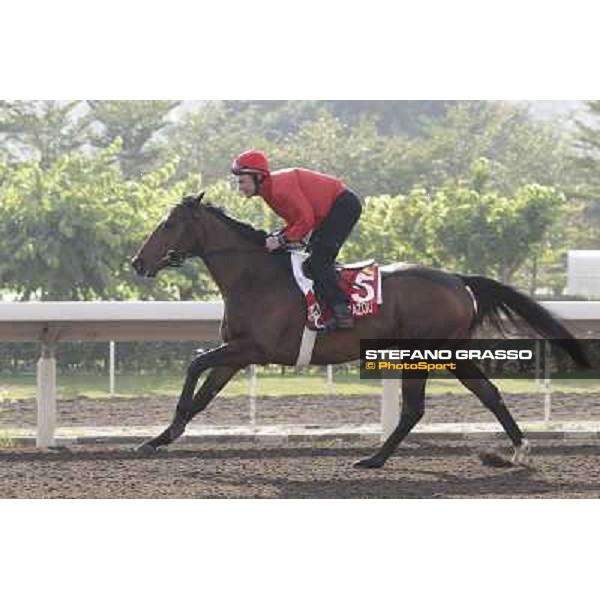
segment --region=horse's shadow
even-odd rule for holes
[[[350,469],[335,479],[327,480],[301,481],[283,477],[255,474],[246,477],[237,475],[231,478],[224,473],[218,475],[218,483],[238,486],[244,489],[243,497],[249,496],[246,492],[254,486],[275,488],[277,497],[291,499],[435,499],[483,496],[494,497],[500,495],[515,498],[557,494],[561,491],[550,482],[536,479],[535,471],[531,469],[512,469],[508,471],[492,471],[484,476],[470,477],[428,470],[412,470],[400,476],[391,464],[379,471],[358,472]],[[598,491],[598,485],[577,485],[579,491]],[[200,469],[185,474],[189,478],[201,478],[206,476]],[[261,493],[257,492],[256,497],[261,497]],[[430,479],[422,479],[423,475]]]

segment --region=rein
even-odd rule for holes
[[[172,250],[170,250],[164,258],[160,261],[159,265],[164,266],[180,267],[186,259],[195,256],[204,259],[210,256],[230,253],[265,252],[264,248],[260,247],[254,248],[226,247],[205,251],[199,250],[195,252],[186,253],[182,253]]]

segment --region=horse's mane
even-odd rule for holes
[[[267,233],[263,230],[257,229],[249,224],[235,218],[228,214],[223,207],[211,203],[202,201],[201,207],[205,209],[247,240],[256,245],[264,246]],[[183,204],[187,204],[188,197],[183,199]]]

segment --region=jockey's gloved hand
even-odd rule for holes
[[[270,235],[266,238],[265,243],[265,247],[271,252],[282,249],[283,247],[280,240],[275,236],[271,235]]]
[[[277,230],[269,234],[266,239],[265,244],[266,248],[270,251],[273,251],[286,248],[287,242],[285,236],[281,230]]]
[[[268,235],[264,245],[271,251],[279,250],[284,251],[306,251],[306,245],[305,240],[293,241],[288,240],[282,230],[276,230]]]

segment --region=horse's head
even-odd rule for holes
[[[180,203],[173,207],[169,213],[159,224],[147,239],[132,261],[132,266],[138,275],[153,277],[162,269],[169,266],[180,266],[187,257],[192,255],[194,248],[197,244],[196,235],[193,227],[195,214],[201,203],[204,191],[195,196],[186,196]]]

